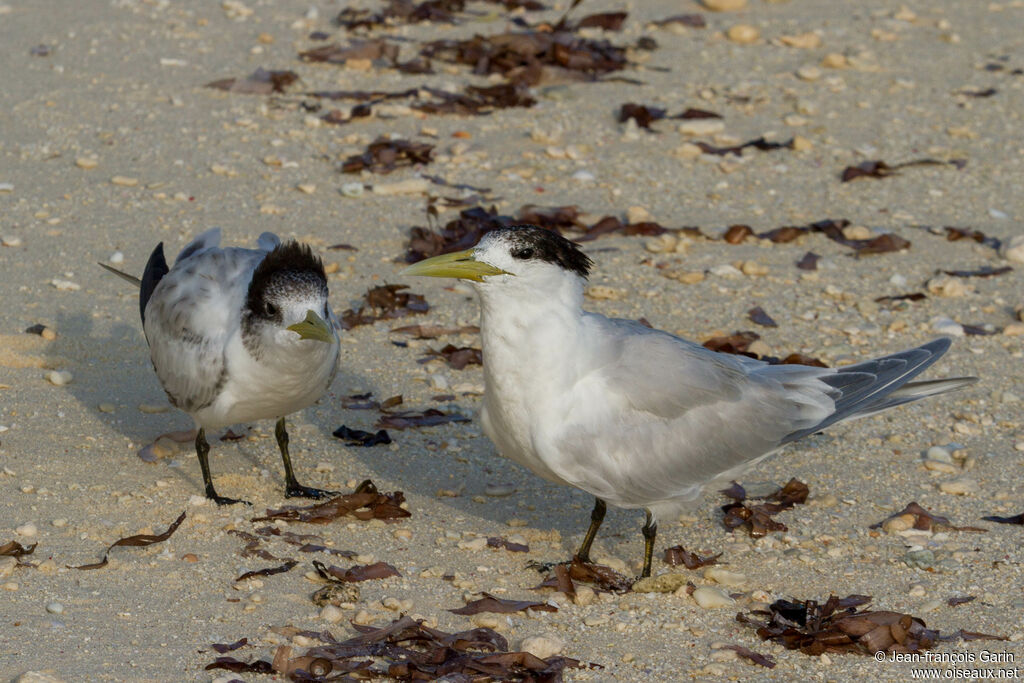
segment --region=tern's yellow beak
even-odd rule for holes
[[[287,329],[297,333],[303,339],[315,340],[327,343],[331,343],[336,339],[333,331],[328,323],[316,313],[312,310],[308,310],[304,321],[288,326]]]
[[[424,260],[410,266],[402,271],[400,275],[409,275],[458,278],[482,282],[485,276],[512,274],[486,263],[476,260],[472,249],[441,255]]]

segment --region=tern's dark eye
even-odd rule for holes
[[[278,312],[278,308],[273,304],[269,302],[265,304],[265,311],[268,316],[276,316]]]
[[[532,258],[534,253],[533,248],[529,247],[520,247],[522,248],[515,249],[511,252],[512,256],[518,259],[526,260]]]

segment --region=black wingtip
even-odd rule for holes
[[[143,324],[145,323],[145,311],[147,304],[160,280],[169,272],[163,249],[162,241],[156,247],[148,259],[142,278],[140,289],[140,314]]]

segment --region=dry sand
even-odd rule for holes
[[[763,230],[835,217],[911,240],[910,250],[853,259],[849,249],[815,234],[790,243],[695,241],[681,254],[648,251],[646,237],[608,237],[587,244],[595,260],[593,311],[637,318],[692,338],[755,328],[775,356],[797,350],[836,364],[913,346],[955,327],[934,318],[1005,329],[1024,300],[1024,268],[992,278],[968,278],[896,311],[873,298],[922,290],[938,269],[1014,265],[981,243],[953,241],[914,226],[962,226],[1002,239],[1022,234],[1024,6],[1022,2],[856,2],[750,2],[740,13],[712,13],[691,2],[587,3],[580,12],[629,9],[625,31],[606,37],[622,44],[652,35],[660,46],[622,74],[643,83],[573,83],[537,88],[538,105],[476,117],[395,115],[330,127],[302,110],[298,93],[274,98],[208,90],[203,83],[264,68],[296,69],[308,89],[396,89],[481,81],[458,66],[429,77],[298,62],[312,29],[347,38],[329,23],[342,4],[309,1],[3,0],[0,6],[0,238],[0,542],[38,543],[29,568],[0,564],[0,680],[39,670],[65,681],[212,680],[210,643],[250,638],[239,659],[273,656],[275,625],[353,633],[347,622],[329,626],[309,599],[311,558],[276,540],[266,548],[302,561],[292,572],[236,585],[234,576],[275,563],[238,555],[244,543],[226,530],[252,530],[253,512],[285,503],[271,423],[253,424],[247,440],[213,443],[212,466],[220,492],[253,500],[254,509],[206,505],[190,447],[166,448],[155,464],[135,454],[162,433],[192,427],[180,412],[139,409],[166,405],[140,333],[135,292],[94,265],[121,251],[124,269],[138,273],[158,240],[174,254],[191,236],[219,224],[229,244],[251,244],[264,229],[325,246],[349,242],[358,252],[326,251],[334,307],[342,312],[372,286],[396,281],[409,226],[425,224],[424,195],[342,197],[343,182],[374,184],[414,178],[416,169],[363,178],[338,174],[337,163],[385,132],[436,143],[439,159],[423,171],[491,189],[506,213],[524,204],[575,204],[594,218],[640,206],[664,226],[700,226],[713,235],[738,222]],[[455,631],[472,627],[469,619],[446,612],[476,590],[519,599],[555,599],[560,611],[491,620],[514,646],[527,636],[549,634],[565,642],[561,653],[605,668],[567,671],[568,680],[909,679],[909,667],[851,654],[815,658],[762,641],[733,617],[759,600],[867,593],[876,608],[910,612],[945,632],[960,628],[1008,636],[1010,642],[943,643],[941,652],[1011,652],[1017,663],[974,665],[993,670],[1024,666],[1021,527],[981,522],[981,516],[1022,513],[1024,335],[960,336],[932,374],[980,376],[974,388],[834,429],[794,445],[750,475],[749,482],[807,481],[813,500],[779,516],[790,528],[759,541],[721,528],[718,494],[710,494],[690,516],[662,523],[656,562],[669,544],[722,553],[728,568],[746,576],[737,605],[706,611],[685,595],[632,593],[580,606],[559,595],[529,591],[540,578],[525,562],[567,559],[581,538],[592,502],[582,493],[555,486],[498,457],[476,423],[395,432],[393,447],[347,448],[330,434],[339,425],[368,429],[377,413],[342,409],[339,398],[368,390],[425,409],[439,392],[457,395],[441,408],[475,415],[483,380],[479,369],[416,364],[428,347],[479,344],[473,336],[392,346],[397,323],[474,324],[478,309],[465,287],[413,280],[432,307],[427,315],[347,332],[339,375],[327,397],[291,420],[294,459],[305,484],[345,487],[370,476],[383,490],[404,490],[413,517],[395,524],[352,522],[286,528],[397,566],[403,577],[364,583],[353,611],[381,626],[398,616],[382,600]],[[621,102],[714,110],[725,116],[721,142],[800,135],[802,149],[694,159],[676,120],[656,122],[654,134],[614,120]],[[642,546],[637,512],[612,511],[596,545],[597,557],[636,574]],[[959,525],[983,526],[988,533],[887,534],[867,528],[914,500]],[[893,178],[839,183],[843,167],[875,158],[893,163],[924,157],[967,160],[966,167],[914,167]],[[400,27],[391,32],[411,40],[499,33],[506,24],[489,4],[464,25]],[[116,548],[107,567],[92,572],[64,568],[100,559],[104,547],[126,534],[162,532],[184,509],[189,516],[170,541],[147,548]],[[651,29],[646,22],[683,11],[704,13],[706,29]],[[528,555],[477,547],[476,537],[519,535],[532,548]],[[771,671],[712,648],[724,641],[776,657]],[[945,468],[925,469],[922,452],[950,442],[961,445]],[[732,43],[724,33],[738,23],[759,29],[753,44]],[[756,327],[745,312],[759,304],[779,323],[777,328]],[[811,32],[820,40],[808,49],[780,44],[780,38]],[[904,562],[914,545],[935,555],[921,569]],[[814,274],[794,267],[806,250],[823,256]],[[41,322],[57,332],[52,341],[22,331]],[[943,482],[966,479],[961,496],[940,491]],[[721,267],[741,261],[759,263],[738,276]],[[70,384],[47,382],[50,369],[70,372]],[[690,285],[665,273],[705,272]],[[945,600],[959,594],[978,599],[953,608]]]

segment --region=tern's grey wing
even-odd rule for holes
[[[176,258],[175,265],[194,255],[204,250],[218,247],[221,239],[221,231],[219,227],[215,227],[197,236],[183,248]]]
[[[705,485],[724,476],[733,476],[776,449],[786,434],[815,425],[832,413],[834,389],[819,379],[834,370],[801,366],[771,366],[713,352],[668,334],[621,321],[611,321],[595,316],[591,321],[605,340],[604,363],[579,381],[569,393],[566,412],[553,428],[556,452],[547,456],[563,479],[613,503],[628,507],[657,507],[658,502],[696,499]]]
[[[258,238],[257,243],[260,250],[268,252],[272,251],[281,244],[281,240],[276,234],[269,232],[263,232]]]
[[[241,308],[253,270],[266,253],[260,250],[207,248],[176,262],[171,270],[157,285],[146,307],[144,329],[151,352],[151,358],[158,377],[173,404],[187,412],[193,413],[210,404],[217,397],[225,378],[224,352],[229,340],[239,329]]]
[[[698,345],[667,333],[651,329],[632,321],[592,316],[587,320],[595,329],[595,337],[607,340],[597,361],[601,367],[599,371],[611,390],[625,397],[635,409],[665,418],[678,417],[694,407],[718,401],[736,401],[741,397],[744,383],[748,381],[748,371],[737,357],[712,352]]]

